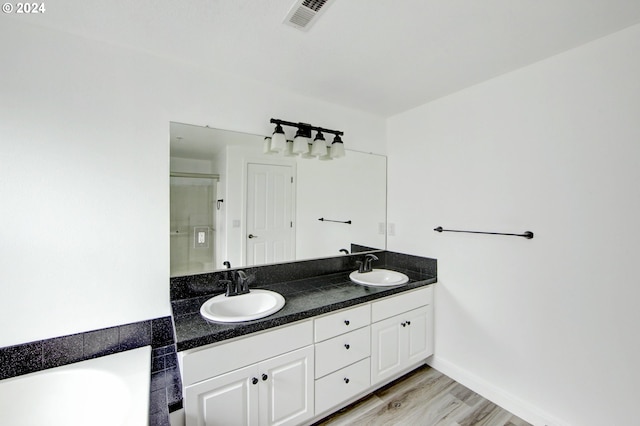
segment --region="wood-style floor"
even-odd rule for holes
[[[423,366],[416,370],[376,391],[372,394],[362,399],[317,423],[313,426],[364,425],[453,426],[529,426],[531,425],[439,372],[427,366]]]

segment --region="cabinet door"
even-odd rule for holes
[[[375,323],[371,325],[372,335],[371,340],[372,344],[371,363],[373,385],[407,368],[424,360],[433,353],[432,320],[431,305],[418,308]]]
[[[262,362],[258,365],[260,381],[260,413],[261,425],[297,425],[314,416],[314,351],[312,345]]]
[[[257,369],[255,365],[244,368],[186,387],[184,396],[185,406],[186,426],[241,425],[258,426],[258,402],[259,392],[257,378]]]
[[[371,343],[372,347],[371,358],[371,379],[373,385],[401,370],[404,365],[403,360],[407,358],[406,351],[406,342],[407,336],[402,327],[400,316],[397,316],[372,324],[371,329]]]
[[[416,363],[425,359],[433,353],[432,345],[431,306],[426,306],[401,315],[402,320],[406,325],[406,332],[408,336],[408,345],[406,365],[410,365]]]

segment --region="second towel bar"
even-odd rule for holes
[[[530,231],[527,231],[522,234],[492,232],[476,231],[455,230],[443,229],[442,227],[438,227],[433,230],[437,232],[454,232],[465,233],[484,234],[497,235],[516,236],[523,237],[528,239],[532,239],[534,237],[534,233]]]

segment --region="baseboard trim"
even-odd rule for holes
[[[533,405],[513,395],[508,393],[485,380],[454,364],[439,357],[433,356],[426,361],[428,365],[453,379],[482,396],[526,421],[536,426],[570,426],[570,424],[555,417]]]

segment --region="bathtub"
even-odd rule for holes
[[[23,426],[95,426],[102,425],[137,426],[148,425],[151,347],[144,347],[3,380],[0,381],[0,425]]]

